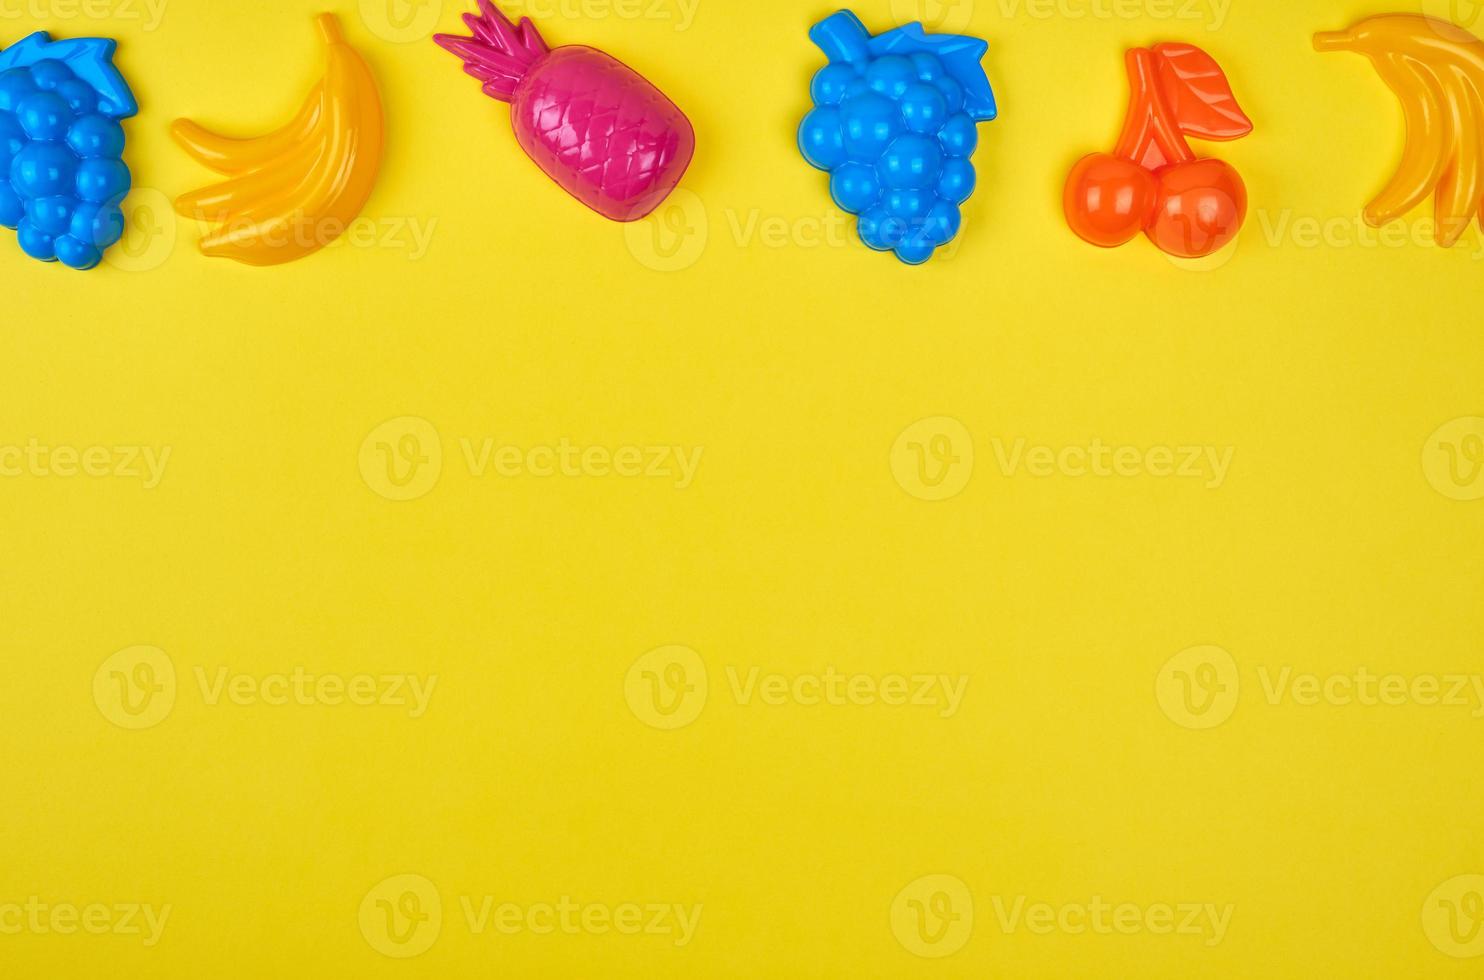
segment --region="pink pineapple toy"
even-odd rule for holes
[[[439,34],[433,40],[465,61],[465,72],[482,82],[485,95],[511,104],[512,123],[519,144],[546,174],[580,201],[604,216],[617,221],[638,220],[653,211],[675,187],[692,159],[695,134],[686,116],[650,82],[616,59],[594,48],[574,45],[549,49],[528,17],[514,25],[488,0],[478,0],[481,15],[463,15],[473,37]]]

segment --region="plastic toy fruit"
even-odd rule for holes
[[[197,161],[229,179],[176,199],[177,213],[218,225],[199,245],[203,254],[260,266],[283,264],[312,254],[342,235],[364,206],[376,182],[383,150],[384,124],[381,101],[375,80],[363,59],[345,41],[335,16],[326,14],[315,19],[326,48],[327,71],[295,118],[280,130],[254,139],[236,139],[216,134],[188,120],[176,120],[170,132],[177,143]]]
[[[815,107],[802,121],[798,135],[799,150],[812,166],[829,172],[831,197],[840,208],[858,216],[858,234],[869,248],[893,252],[902,263],[921,264],[957,235],[961,225],[960,205],[973,194],[977,177],[970,159],[978,144],[977,123],[996,118],[995,98],[981,62],[989,44],[975,37],[927,34],[917,22],[872,37],[852,11],[839,11],[814,26],[809,35],[830,61],[812,79],[811,94]]]
[[[652,212],[675,188],[693,157],[695,141],[692,125],[679,108],[645,78],[607,54],[590,47],[574,45],[549,49],[528,17],[514,25],[488,0],[477,0],[481,15],[463,15],[472,37],[438,34],[433,40],[465,61],[465,72],[482,82],[485,95],[511,105],[511,120],[519,144],[542,171],[583,204],[615,221],[634,221]]]
[[[1366,55],[1400,101],[1405,115],[1407,146],[1395,177],[1364,210],[1364,219],[1376,228],[1402,216],[1435,193],[1435,241],[1444,248],[1454,245],[1477,213],[1484,224],[1484,73],[1484,42],[1455,24],[1418,15],[1402,14],[1372,17],[1345,31],[1316,33],[1313,44],[1318,51],[1352,51]]]
[[[126,138],[119,121],[139,111],[131,91],[111,61],[116,45],[110,39],[86,38],[51,41],[46,33],[34,33],[0,53],[0,225],[17,231],[20,246],[30,257],[83,270],[97,266],[105,250],[121,238],[125,225],[119,206],[131,187],[131,175],[121,158]]]
[[[1131,90],[1130,106],[1121,137],[1113,154],[1092,154],[1081,159],[1071,171],[1064,192],[1064,208],[1069,225],[1080,238],[1104,248],[1122,245],[1142,231],[1158,248],[1176,257],[1195,258],[1217,252],[1238,233],[1247,213],[1247,194],[1241,178],[1231,166],[1214,158],[1196,158],[1185,137],[1222,141],[1237,139],[1251,132],[1252,124],[1239,108],[1221,69],[1207,53],[1191,45],[1167,43],[1128,51],[1126,57]]]

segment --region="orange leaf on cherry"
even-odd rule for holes
[[[1214,141],[1226,141],[1239,138],[1252,132],[1253,124],[1239,106],[1223,71],[1212,57],[1200,48],[1185,43],[1161,43],[1153,47],[1160,90],[1182,132],[1188,136]]]

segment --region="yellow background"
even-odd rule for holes
[[[1423,460],[1440,425],[1484,413],[1479,231],[1446,254],[1428,245],[1421,211],[1389,245],[1362,236],[1356,215],[1400,154],[1400,113],[1363,58],[1312,53],[1308,36],[1391,6],[1235,1],[1228,7],[979,0],[969,9],[1003,113],[981,129],[980,180],[957,251],[915,270],[858,246],[792,142],[820,56],[805,35],[828,4],[700,0],[689,23],[671,0],[539,7],[549,42],[595,44],[642,70],[691,115],[700,147],[673,207],[628,232],[583,210],[522,158],[501,108],[420,33],[405,42],[376,3],[339,2],[347,33],[380,78],[390,126],[383,176],[365,214],[379,230],[432,225],[430,247],[343,245],[282,269],[253,269],[196,255],[197,227],[162,214],[158,202],[210,179],[167,140],[175,116],[249,134],[286,120],[321,70],[311,3],[171,1],[155,31],[136,18],[61,20],[58,0],[0,22],[7,43],[34,29],[112,35],[144,111],[126,126],[138,193],[128,242],[90,275],[35,264],[4,243],[0,444],[171,447],[164,480],[26,474],[2,479],[0,903],[170,903],[164,936],[0,934],[0,972],[9,977],[1312,977],[1466,977],[1480,967],[1430,943],[1422,922],[1438,886],[1481,871],[1481,721],[1469,707],[1273,703],[1260,673],[1428,675],[1481,670],[1484,502],[1449,499]],[[1123,48],[1166,39],[1200,43],[1221,62],[1257,130],[1239,143],[1198,148],[1233,162],[1248,183],[1254,210],[1234,254],[1180,268],[1142,241],[1104,252],[1076,241],[1059,215],[1063,175],[1081,153],[1111,147],[1124,110]],[[207,703],[194,671],[438,675],[426,715],[392,707]],[[702,904],[695,937],[472,933],[459,896],[503,902]],[[473,475],[460,440],[518,446],[700,446],[696,479]],[[968,675],[961,708],[740,703],[726,670],[767,674]],[[995,447],[1091,445],[1232,447],[1225,481],[1006,473]],[[1225,937],[1006,932],[994,902],[1083,904],[1232,904]],[[423,875],[442,897],[442,933],[419,958],[385,958],[357,922],[362,900],[387,877]],[[115,726],[92,694],[94,673],[116,650],[159,648],[179,678],[172,711],[144,731]],[[1229,651],[1241,699],[1225,723],[1195,731],[1161,708],[1160,669],[1184,649]],[[670,731],[648,725],[625,678],[646,652],[675,644],[695,651],[710,691],[693,723]],[[394,503],[362,469],[362,442],[387,419],[426,419],[443,469],[425,496]],[[933,874],[958,879],[973,901],[973,935],[949,958],[914,956],[892,900]],[[919,418],[955,419],[962,492],[942,502],[920,500],[892,447]],[[855,9],[878,32],[911,15],[913,3],[868,0]],[[1318,245],[1291,223],[1335,220]],[[455,29],[462,3],[444,0],[437,28]]]

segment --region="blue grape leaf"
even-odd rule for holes
[[[29,67],[42,60],[64,61],[72,72],[92,87],[100,98],[99,112],[111,118],[122,119],[138,114],[138,105],[129,86],[113,63],[116,41],[105,38],[80,38],[52,41],[46,32],[36,32],[0,52],[0,70]]]
[[[929,35],[920,23],[914,22],[874,37],[868,44],[873,57],[889,54],[908,55],[922,52],[937,57],[965,92],[965,111],[976,121],[992,121],[997,115],[996,99],[981,60],[988,51],[988,43],[980,38],[964,35]]]
[[[0,71],[18,67],[28,67],[44,57],[38,53],[51,41],[47,32],[35,32],[22,40],[6,48],[0,50]]]

